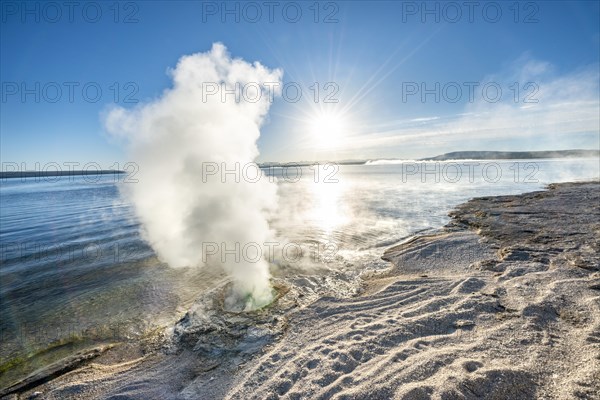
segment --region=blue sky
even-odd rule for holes
[[[478,2],[471,21],[464,5],[459,18],[445,2],[427,2],[433,13],[422,15],[421,2],[383,1],[320,2],[316,23],[314,2],[280,2],[270,22],[266,2],[256,2],[263,15],[253,23],[254,11],[242,3],[228,2],[229,9],[239,8],[239,22],[233,14],[221,15],[222,2],[174,2],[146,1],[118,3],[118,15],[113,2],[82,2],[73,10],[72,20],[65,2],[57,2],[61,16],[43,2],[27,2],[30,12],[24,15],[21,2],[2,2],[0,69],[2,85],[0,155],[3,162],[24,162],[32,169],[35,162],[97,162],[104,168],[127,161],[120,144],[106,134],[101,115],[115,103],[128,109],[136,105],[124,102],[126,95],[142,103],[156,98],[172,84],[166,69],[175,67],[180,56],[208,51],[214,42],[222,42],[233,56],[283,70],[283,83],[297,82],[303,89],[301,100],[295,103],[277,97],[259,138],[260,161],[285,161],[387,157],[418,158],[456,150],[533,150],[600,147],[598,83],[600,36],[598,2]],[[335,115],[344,132],[328,141],[320,141],[306,128],[323,113]],[[501,99],[492,103],[480,88],[491,83],[502,90]],[[338,103],[323,103],[325,83],[333,82],[339,90],[333,97]],[[410,88],[437,88],[437,95],[406,94]],[[473,100],[467,95],[465,82],[477,82]],[[319,101],[315,102],[310,87],[317,81],[321,89]],[[295,9],[303,10],[298,22],[293,23]],[[55,84],[63,89],[55,103]],[[460,97],[453,91],[457,85],[464,89]],[[22,97],[22,84],[32,92]],[[73,100],[69,99],[68,84],[73,86]],[[103,91],[99,97],[94,93],[97,86]],[[93,23],[98,8],[103,13]],[[333,12],[330,22],[322,21]]]

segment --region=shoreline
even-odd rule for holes
[[[270,396],[348,397],[427,398],[434,396],[465,398],[500,395],[516,398],[548,397],[553,398],[592,396],[600,391],[600,283],[598,237],[600,233],[600,185],[596,182],[552,184],[547,190],[509,196],[474,198],[451,211],[451,222],[434,234],[418,235],[387,249],[382,257],[393,265],[389,270],[366,277],[360,294],[345,298],[323,297],[311,302],[298,288],[287,287],[275,304],[263,311],[241,314],[223,313],[218,306],[218,291],[211,291],[202,296],[179,322],[145,350],[127,343],[105,352],[71,371],[20,393],[25,398],[36,393],[41,398],[100,398],[120,394],[135,398],[266,398]]]

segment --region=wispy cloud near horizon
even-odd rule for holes
[[[598,63],[560,74],[551,63],[535,59],[526,54],[508,65],[503,71],[483,77],[480,84],[493,83],[504,89],[502,98],[495,102],[493,88],[489,90],[489,99],[476,94],[472,102],[467,102],[460,113],[448,115],[433,115],[387,122],[375,125],[359,127],[347,137],[337,150],[337,154],[345,158],[356,156],[355,149],[361,149],[361,155],[366,158],[387,157],[411,157],[428,156],[456,150],[504,150],[509,151],[546,150],[576,148],[598,148],[600,144],[600,103],[599,86],[600,76]]]

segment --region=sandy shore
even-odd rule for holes
[[[215,399],[327,398],[344,399],[533,399],[600,399],[600,187],[599,183],[555,184],[548,190],[521,195],[473,199],[451,212],[452,221],[435,235],[419,236],[388,249],[383,256],[393,266],[385,273],[366,278],[359,294],[342,298],[326,297],[315,300],[309,287],[328,283],[306,281],[303,289],[279,284],[280,297],[273,306],[260,312],[237,314],[222,312],[219,292],[207,293],[172,329],[141,344],[122,344],[88,353],[42,371],[35,377],[4,392],[8,398],[88,399],[97,398],[124,399]]]

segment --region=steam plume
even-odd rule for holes
[[[269,284],[269,266],[264,256],[256,262],[230,254],[222,261],[222,251],[251,243],[263,244],[273,237],[267,221],[268,213],[275,209],[277,198],[275,185],[264,178],[254,182],[234,174],[207,176],[207,163],[233,170],[253,162],[258,154],[256,142],[260,134],[259,129],[270,107],[270,100],[265,89],[281,81],[282,70],[270,70],[257,62],[251,64],[240,59],[232,59],[223,45],[216,42],[210,51],[181,57],[175,69],[169,71],[173,81],[173,87],[164,91],[161,97],[130,110],[117,107],[109,111],[104,121],[110,134],[126,139],[129,159],[139,164],[138,183],[124,185],[124,193],[132,201],[137,215],[142,224],[142,235],[151,245],[161,260],[174,267],[203,265],[207,261],[219,264],[232,276],[235,300],[247,302],[246,307],[254,308],[268,303],[272,296]],[[262,93],[259,99],[254,95],[242,96],[236,101],[233,95],[228,95],[223,102],[221,95],[207,95],[206,83],[221,85],[230,90],[237,85],[259,87]],[[221,250],[207,259],[202,253],[207,243],[215,243]]]

